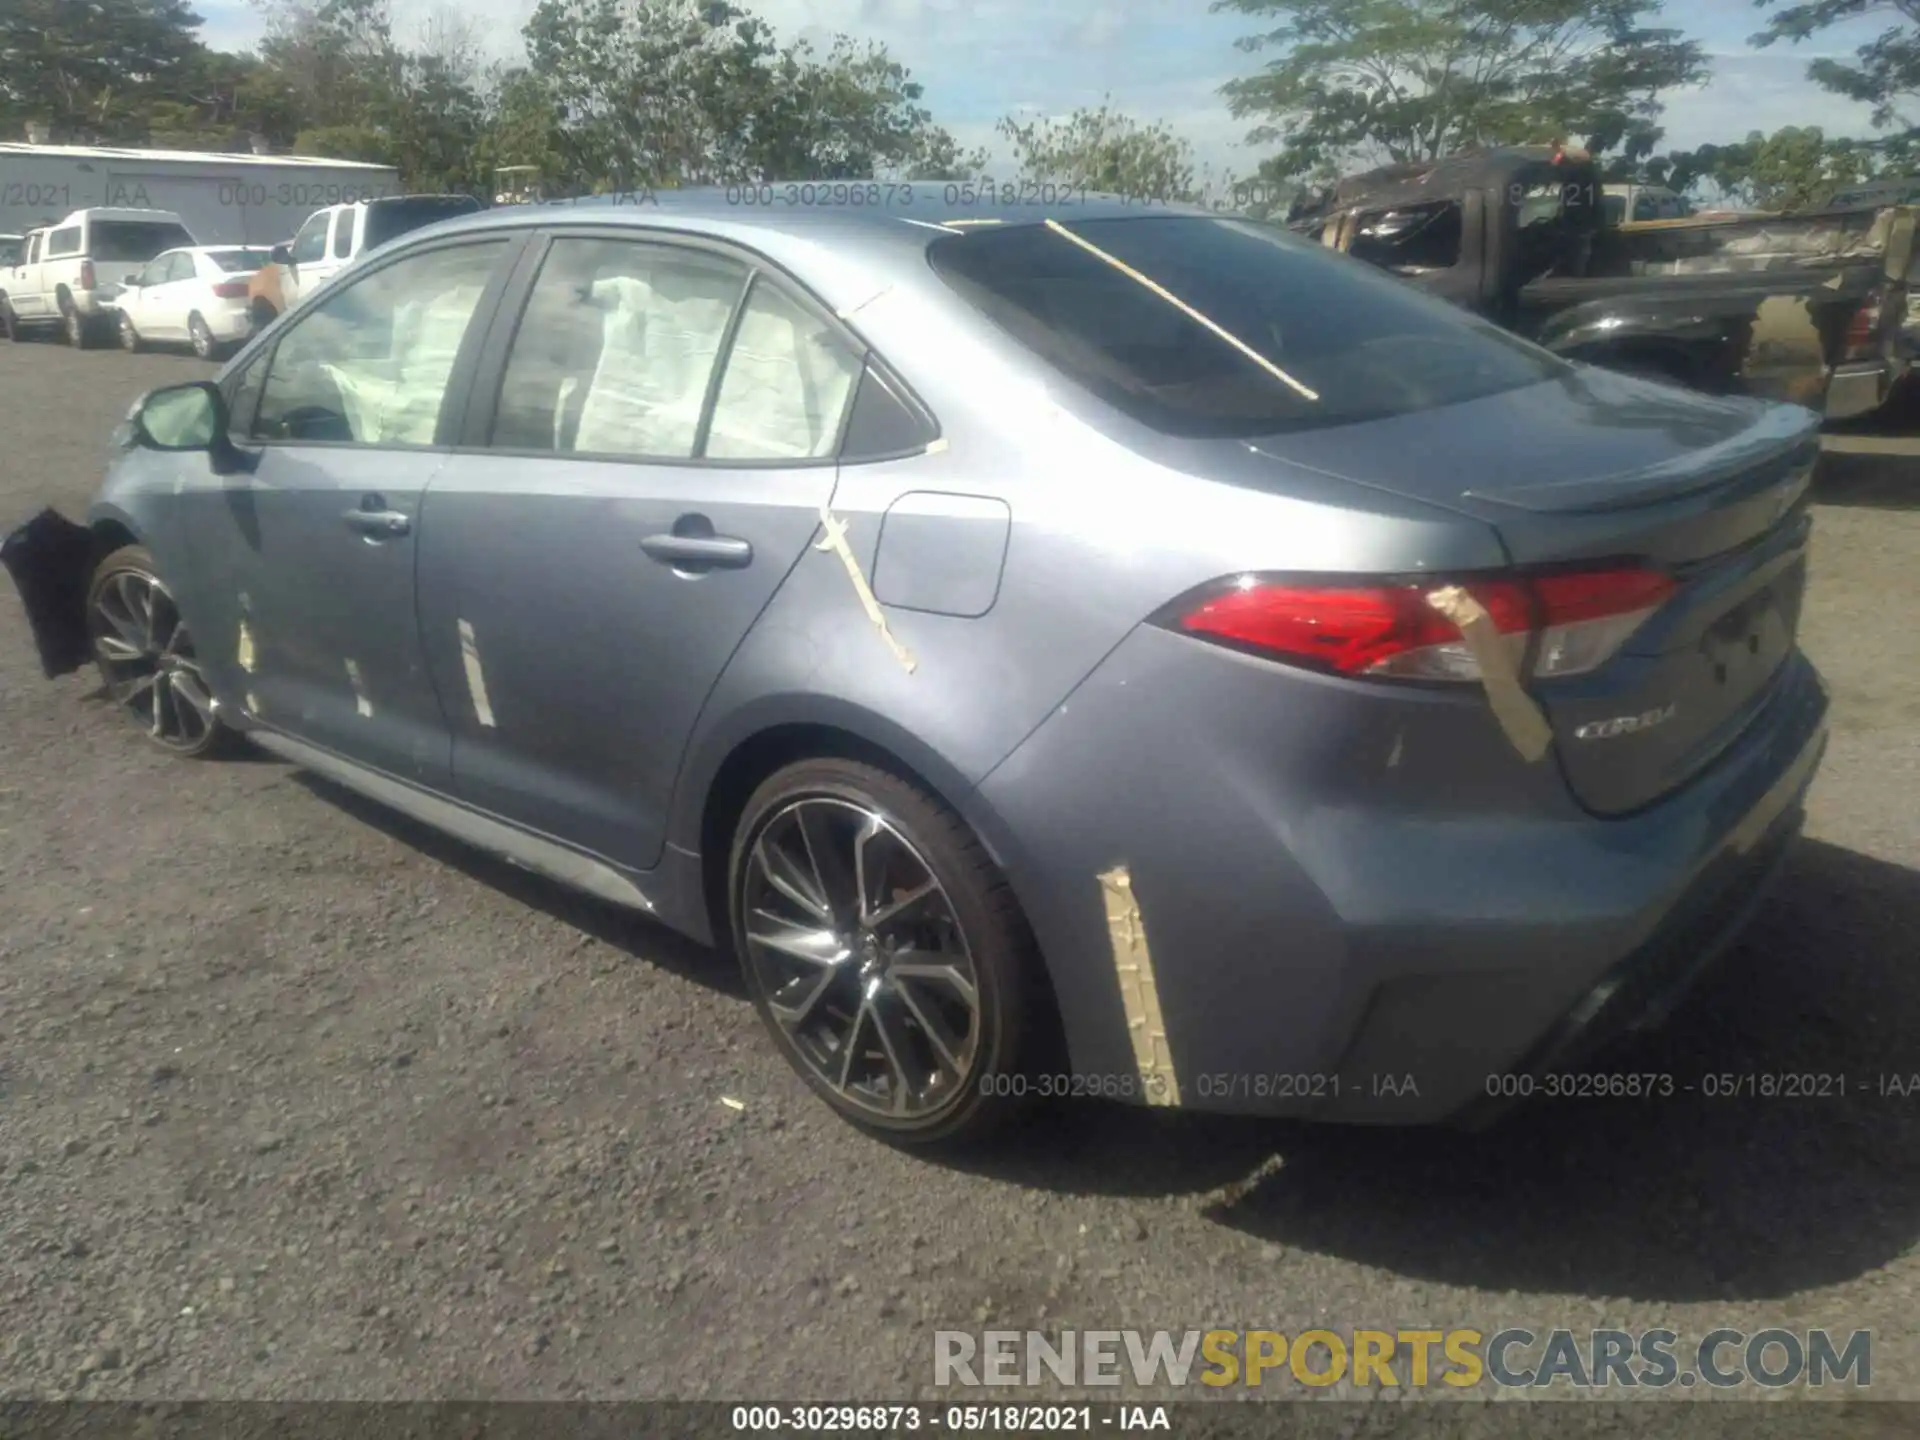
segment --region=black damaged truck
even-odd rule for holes
[[[1836,420],[1866,415],[1883,406],[1909,369],[1907,274],[1912,258],[1916,210],[1898,206],[1831,208],[1817,214],[1713,215],[1614,225],[1606,223],[1599,170],[1582,152],[1546,147],[1517,147],[1458,153],[1435,162],[1382,167],[1301,197],[1286,219],[1289,228],[1351,253],[1571,359],[1662,378],[1709,392],[1747,394],[1799,403]]]

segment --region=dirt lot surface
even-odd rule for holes
[[[885,1399],[927,1391],[936,1327],[1536,1327],[1873,1329],[1875,1395],[1920,1397],[1920,1095],[1880,1096],[1879,1077],[1920,1073],[1920,441],[1849,436],[1825,480],[1806,641],[1836,695],[1835,742],[1813,797],[1810,833],[1756,927],[1632,1066],[1681,1075],[1844,1075],[1847,1098],[1572,1102],[1534,1108],[1482,1136],[1341,1132],[1076,1105],[1044,1116],[997,1158],[962,1169],[888,1152],[827,1116],[768,1047],[726,961],[423,831],[269,759],[192,765],[150,751],[86,676],[43,682],[12,590],[0,590],[0,1376],[0,1395],[315,1398],[650,1396]],[[47,342],[0,348],[0,523],[52,503],[78,515],[104,471],[110,428],[145,387],[211,372],[187,356],[79,353]]]

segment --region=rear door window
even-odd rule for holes
[[[47,244],[47,255],[49,259],[78,254],[81,249],[81,228],[76,226],[54,230],[49,234]]]
[[[748,283],[748,267],[730,259],[670,245],[570,236],[552,242],[511,345],[491,438],[495,447],[654,459],[693,458],[710,383],[728,327]]]
[[[1545,351],[1347,256],[1268,224],[1224,217],[1155,216],[1071,222],[1066,235],[1041,225],[976,230],[930,243],[929,262],[958,293],[1053,367],[1122,412],[1163,433],[1192,437],[1245,437],[1336,425],[1433,409],[1558,378],[1569,368]]]

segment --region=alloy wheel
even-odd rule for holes
[[[156,577],[133,570],[121,570],[109,575],[97,590],[89,614],[94,650],[113,698],[147,728],[150,738],[168,749],[191,752],[206,745],[216,725],[214,700],[173,597]]]
[[[919,851],[884,815],[842,799],[811,797],[790,802],[771,817],[754,840],[741,878],[747,960],[782,1036],[816,1079],[858,1110],[895,1123],[926,1121],[964,1096],[983,1032],[977,969],[950,898]]]
[[[197,356],[204,359],[212,359],[216,346],[216,342],[206,322],[197,314],[190,319],[190,332],[193,348]]]
[[[140,344],[138,334],[129,316],[122,315],[119,322],[120,341],[123,348],[129,352],[138,351]]]

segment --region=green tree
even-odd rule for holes
[[[1761,7],[1779,7],[1764,30],[1752,37],[1751,43],[1764,48],[1783,40],[1793,43],[1804,41],[1835,25],[1887,13],[1898,17],[1873,40],[1856,48],[1852,62],[1829,57],[1811,61],[1807,75],[1826,90],[1871,105],[1876,128],[1900,127],[1911,132],[1914,126],[1903,109],[1920,96],[1920,0],[1801,0],[1781,6],[1781,0],[1755,0]]]
[[[837,38],[823,57],[803,40],[781,47],[766,22],[721,0],[542,0],[526,27],[530,79],[516,98],[532,105],[519,111],[512,134],[529,144],[529,122],[564,187],[624,189],[793,178],[863,178],[957,160],[957,147],[920,104],[922,89],[883,49]],[[546,124],[549,103],[558,119]]]
[[[146,137],[148,108],[156,102],[183,99],[192,62],[202,48],[194,33],[202,19],[182,0],[7,0],[0,7],[0,117],[13,139],[29,120],[47,123],[55,141],[138,141]]]
[[[1162,122],[1144,123],[1114,109],[1109,96],[1097,107],[1082,107],[1065,118],[1018,121],[1009,115],[998,123],[998,132],[1011,146],[1023,178],[1155,201],[1189,201],[1199,198],[1198,167],[1191,143]]]
[[[1214,0],[1211,9],[1255,17],[1267,28],[1236,43],[1248,52],[1279,52],[1260,72],[1222,87],[1234,116],[1258,120],[1249,141],[1282,147],[1264,171],[1268,179],[1329,175],[1365,163],[1422,161],[1474,145],[1579,140],[1598,153],[1620,149],[1633,156],[1649,155],[1659,138],[1660,92],[1701,79],[1706,63],[1700,44],[1646,22],[1660,13],[1660,0]]]
[[[1787,126],[1768,135],[1755,130],[1742,142],[1706,145],[1649,162],[1640,177],[1683,192],[1708,184],[1730,203],[1767,211],[1792,210],[1821,205],[1837,191],[1875,177],[1881,160],[1871,142],[1826,137],[1820,128]]]

